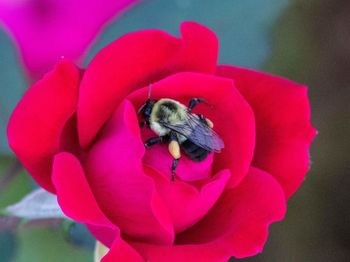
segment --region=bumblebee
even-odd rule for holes
[[[147,101],[142,105],[138,112],[144,120],[140,122],[140,127],[147,126],[159,136],[149,138],[144,144],[146,148],[159,143],[168,143],[168,149],[173,158],[171,170],[172,174],[171,180],[174,181],[175,171],[181,157],[180,147],[190,159],[197,162],[203,161],[211,152],[219,153],[224,146],[224,143],[218,134],[213,129],[213,123],[202,115],[191,113],[192,109],[200,103],[207,103],[203,98],[192,98],[189,102],[188,107],[173,99],[168,98],[164,98],[157,100],[150,99],[151,87],[150,87]]]

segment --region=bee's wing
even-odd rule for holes
[[[188,111],[186,120],[182,123],[176,124],[171,124],[163,122],[161,124],[166,127],[184,136],[192,142],[197,145],[209,151],[220,152],[223,147],[224,149],[224,143],[220,137],[216,132],[201,121],[197,115],[192,114]]]

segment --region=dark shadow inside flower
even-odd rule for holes
[[[79,140],[77,130],[77,121],[76,112],[71,118],[67,120],[60,136],[60,142],[59,151],[64,152],[68,152],[74,154],[78,159],[82,160],[84,157],[84,152],[81,148],[79,144]]]

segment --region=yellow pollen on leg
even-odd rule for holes
[[[171,141],[168,146],[169,153],[171,154],[174,159],[179,159],[181,156],[180,150],[180,146],[178,142],[176,141]]]

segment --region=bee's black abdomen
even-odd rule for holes
[[[211,152],[207,150],[200,147],[189,140],[185,140],[181,145],[181,146],[186,154],[191,158],[191,160],[198,162],[200,162],[206,158],[209,154]]]

